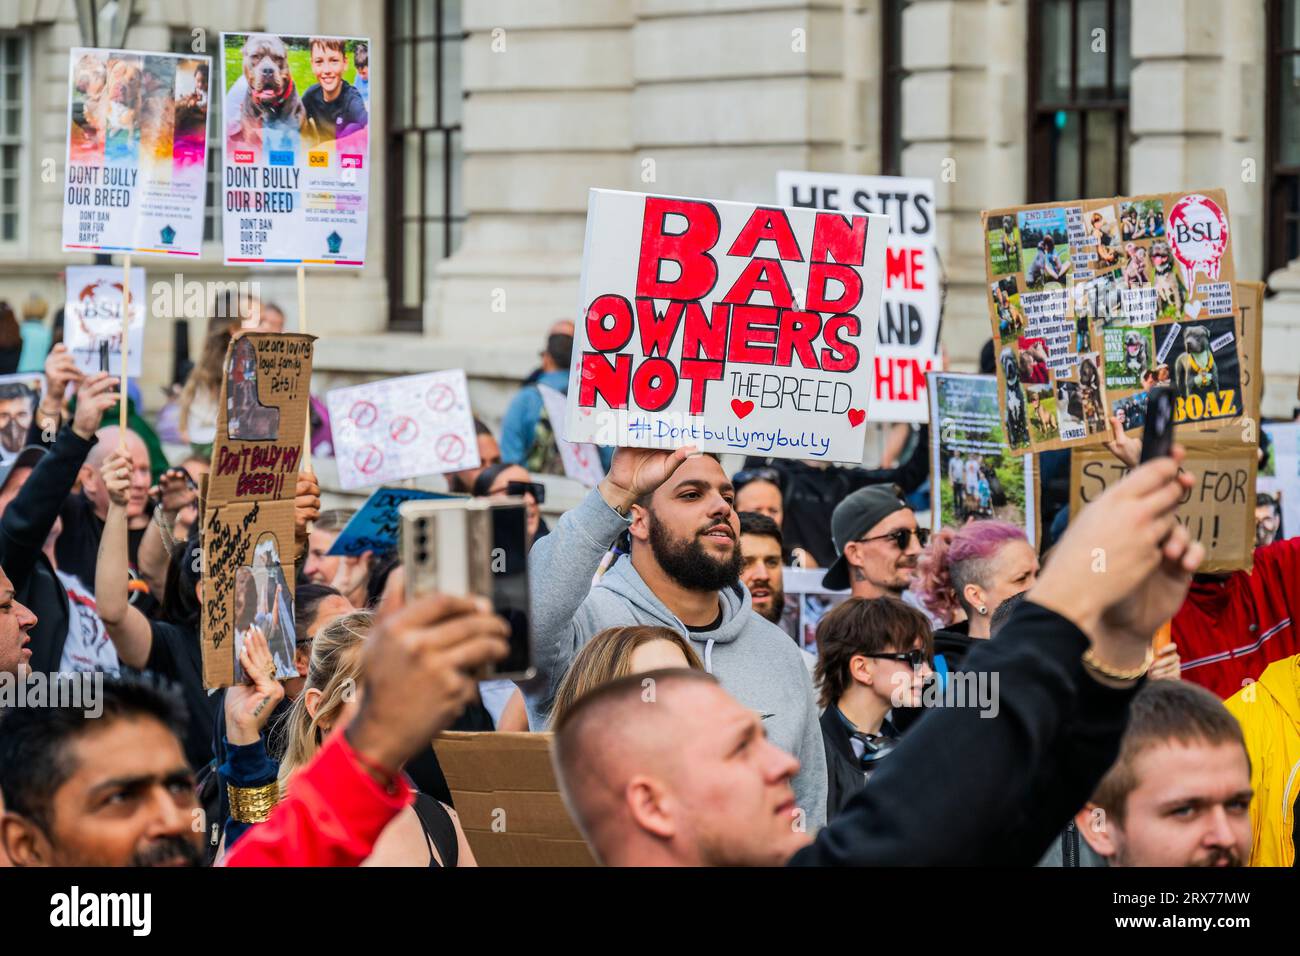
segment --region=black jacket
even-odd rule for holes
[[[38,618],[31,632],[31,670],[53,674],[59,670],[70,619],[67,593],[42,549],[57,518],[76,481],[77,475],[96,439],[84,440],[69,425],[63,427],[50,451],[38,462],[22,488],[0,517],[0,563],[13,584],[18,601],[28,607]]]
[[[872,484],[897,483],[906,494],[914,491],[928,478],[930,466],[928,426],[921,426],[910,458],[901,467],[886,469],[847,468],[836,466],[819,468],[794,459],[776,459],[767,464],[781,475],[783,483],[783,539],[786,549],[802,548],[812,555],[821,567],[828,568],[837,558],[831,534],[831,517],[836,505],[852,492]],[[747,459],[746,468],[764,464],[764,459]]]
[[[866,779],[861,762],[853,750],[849,730],[832,705],[821,714],[820,723],[826,754],[828,778],[826,817],[828,821],[834,819],[842,813],[856,794],[865,786]]]
[[[793,856],[791,865],[945,866],[1033,866],[1072,816],[1085,803],[1116,757],[1132,698],[1142,681],[1123,691],[1105,687],[1086,675],[1080,658],[1089,645],[1082,631],[1059,615],[1026,600],[998,636],[972,649],[964,670],[998,674],[997,717],[982,717],[977,707],[939,708],[917,723],[841,815],[821,830],[813,843]]]

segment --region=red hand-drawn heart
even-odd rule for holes
[[[847,413],[851,426],[856,427],[863,423],[865,416],[865,410],[850,408]]]
[[[731,407],[738,418],[743,419],[754,410],[754,401],[742,401],[738,399],[731,399]]]

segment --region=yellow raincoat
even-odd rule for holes
[[[1241,724],[1251,762],[1251,781],[1254,793],[1250,810],[1253,834],[1250,865],[1291,867],[1296,862],[1295,821],[1296,803],[1300,795],[1300,654],[1276,661],[1266,668],[1259,681],[1244,687],[1224,703]]]

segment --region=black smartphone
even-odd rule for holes
[[[110,371],[110,348],[107,340],[102,340],[99,344],[99,371],[106,373]]]
[[[401,504],[401,552],[409,598],[434,591],[451,595],[478,595],[488,598],[494,610],[510,624],[509,654],[483,677],[525,680],[536,675],[532,655],[527,557],[527,509],[522,497],[412,501]]]
[[[1170,387],[1160,386],[1149,389],[1143,435],[1140,462],[1144,463],[1155,458],[1170,456],[1173,443],[1174,407],[1174,392]]]

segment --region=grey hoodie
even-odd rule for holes
[[[580,505],[563,515],[552,532],[535,543],[529,555],[536,679],[522,684],[532,729],[545,727],[556,688],[581,646],[608,627],[637,624],[665,626],[690,639],[705,667],[743,705],[761,713],[768,738],[800,761],[801,769],[793,782],[797,805],[803,809],[809,834],[824,825],[827,790],[826,761],[811,678],[800,649],[785,632],[753,611],[749,591],[739,584],[719,592],[723,614],[721,624],[711,632],[692,633],[651,591],[626,557],[620,558],[593,587],[590,583],[604,554],[630,523],[605,503],[598,490],[592,490]]]

